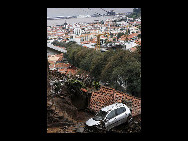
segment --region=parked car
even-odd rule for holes
[[[125,104],[121,103],[114,103],[114,104],[107,106],[101,109],[94,117],[89,119],[90,120],[86,121],[86,128],[92,128],[92,129],[96,128],[106,130],[108,131],[114,127],[115,127],[121,124],[128,122],[132,119],[131,111],[130,110]]]

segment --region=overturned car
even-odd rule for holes
[[[125,104],[121,103],[114,103],[114,104],[107,106],[101,109],[95,116],[96,117],[91,118],[87,121],[86,122],[86,128],[89,129],[100,129],[108,131],[114,127],[115,127],[119,125],[128,122],[130,122],[132,119],[131,111],[130,110]]]

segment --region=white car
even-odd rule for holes
[[[107,106],[103,108],[92,118],[87,121],[86,122],[86,128],[91,128],[95,127],[99,129],[103,129],[108,131],[114,127],[115,127],[126,122],[129,122],[132,118],[131,112],[130,110],[125,104],[121,103],[114,103],[114,104]]]

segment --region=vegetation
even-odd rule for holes
[[[141,8],[134,8],[133,11],[134,12],[127,16],[130,18],[134,18],[132,19],[134,20],[140,17],[141,15]]]
[[[141,34],[138,34],[137,37],[140,38],[141,38]]]
[[[117,35],[117,39],[118,39],[123,35],[125,34],[121,32],[120,31]]]
[[[76,43],[75,41],[71,41],[67,43],[65,42],[60,42],[62,41],[59,42],[58,40],[54,40],[52,43],[53,45],[61,47],[65,47],[69,46],[73,44],[77,44]]]
[[[95,81],[109,82],[110,86],[110,87],[132,94],[132,95],[140,97],[141,95],[141,63],[141,56],[139,52],[130,52],[126,50],[112,50],[105,52],[100,52],[93,49],[91,49],[85,48],[77,44],[74,43],[68,46],[67,47],[67,52],[66,56],[69,62],[73,65],[90,73],[91,76],[94,77]]]
[[[81,81],[74,79],[68,79],[67,83],[66,81],[65,84],[67,86],[67,90],[71,93],[75,95],[79,95],[82,94],[82,91],[79,89],[84,88],[85,88],[85,86]]]

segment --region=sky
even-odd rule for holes
[[[132,12],[133,10],[133,8],[101,8],[103,9],[99,8],[88,8],[90,9],[86,8],[47,8],[47,17],[65,16],[71,16],[84,15],[88,15],[97,14],[95,13],[102,14],[100,15],[107,13],[104,10],[108,11],[113,10],[115,11],[113,12],[119,13]]]

